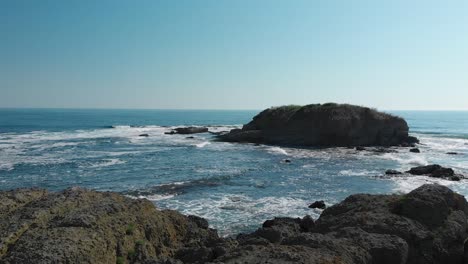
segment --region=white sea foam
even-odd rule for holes
[[[170,194],[172,195],[164,195],[155,194],[151,195],[141,195],[135,198],[142,199],[147,199],[151,201],[159,201],[169,199],[174,197],[176,195]],[[132,197],[131,195],[130,197]]]
[[[231,194],[225,195],[218,194],[210,197],[188,201],[175,199],[170,201],[170,208],[180,211],[185,214],[191,214],[200,216],[206,218],[214,227],[218,229],[221,235],[230,235],[242,228],[246,223],[239,219],[249,219],[251,225],[254,221],[255,225],[260,225],[264,221],[278,216],[301,217],[310,213],[314,218],[318,217],[319,212],[307,208],[307,201],[291,197],[274,197],[270,196],[257,199],[244,195],[235,195]]]
[[[276,154],[288,155],[288,154],[285,149],[284,149],[280,147],[270,147],[272,148],[268,148],[267,150],[269,153]]]
[[[10,171],[14,169],[14,163],[1,161],[0,164],[0,170]]]
[[[355,170],[349,169],[347,170],[341,170],[339,173],[339,174],[349,176],[366,176],[375,175],[379,174],[379,171],[371,170]]]
[[[395,186],[394,191],[398,193],[407,193],[422,185],[427,184],[434,184],[434,183],[450,187],[451,188],[459,184],[458,182],[451,181],[437,178],[433,178],[425,176],[409,176],[407,177],[397,177],[393,178],[394,183],[395,181]]]
[[[197,148],[201,148],[205,147],[205,146],[210,144],[210,142],[206,141],[204,142],[193,145],[196,146]]]
[[[88,165],[85,166],[89,168],[94,168],[107,167],[125,163],[127,162],[116,158],[111,158],[113,159],[105,159],[99,162]]]

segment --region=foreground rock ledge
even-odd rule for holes
[[[235,238],[219,238],[215,230],[209,228],[206,220],[193,216],[185,216],[170,210],[157,210],[151,202],[143,199],[131,199],[115,193],[96,192],[78,188],[52,193],[44,190],[26,189],[0,192],[0,263],[192,263],[375,263],[466,263],[464,242],[467,235],[467,223],[468,205],[465,198],[440,185],[425,185],[406,195],[378,195],[356,194],[325,210],[315,223],[309,216],[302,218],[276,218],[265,222],[261,228],[250,234],[242,234]]]
[[[244,125],[242,129],[235,129],[226,134],[220,135],[219,140],[233,142],[243,142],[303,146],[322,146],[326,147],[341,146],[410,146],[419,140],[408,135],[408,126],[406,121],[402,118],[374,110],[366,107],[344,104],[326,103],[328,104],[314,104],[303,106],[285,106],[266,109],[254,117],[250,123]]]

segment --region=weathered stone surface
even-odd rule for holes
[[[213,244],[219,239],[215,230],[207,229],[206,223],[196,218],[184,216],[174,211],[158,211],[150,201],[133,199],[114,193],[98,192],[77,188],[72,188],[61,192],[51,193],[44,190],[21,189],[5,192],[0,192],[0,263],[115,263],[119,261],[134,262],[150,259],[167,258],[173,257],[179,249],[191,246],[200,247],[207,244]]]
[[[305,146],[394,146],[405,144],[409,145],[418,142],[416,138],[408,136],[408,125],[404,119],[374,110],[369,108],[344,104],[328,103],[302,106],[286,106],[267,109],[256,115],[250,123],[244,125],[242,129],[235,129],[226,134],[220,135],[219,139],[224,141],[275,144]]]
[[[251,234],[241,234],[236,238],[219,238],[215,230],[211,229],[205,219],[195,216],[185,216],[170,210],[158,211],[150,201],[138,199],[131,199],[115,193],[103,193],[76,188],[55,193],[34,189],[24,189],[0,192],[0,263],[142,263],[151,264],[212,263],[337,263],[387,264],[400,263],[416,264],[429,263],[459,264],[466,260],[465,241],[468,236],[468,204],[464,197],[455,193],[446,187],[438,185],[424,185],[405,195],[378,195],[358,194],[350,196],[340,203],[326,209],[316,222],[309,216],[298,218],[280,217],[265,221],[261,228]]]

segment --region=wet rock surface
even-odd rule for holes
[[[205,219],[195,216],[184,216],[174,211],[156,209],[152,203],[143,199],[133,199],[114,193],[92,191],[76,188],[54,193],[36,189],[24,189],[0,192],[0,263],[318,263],[418,263],[464,263],[465,249],[464,241],[468,236],[468,204],[464,197],[455,193],[446,187],[438,185],[424,185],[405,195],[377,195],[361,194],[351,195],[342,202],[325,209],[316,222],[309,215],[302,218],[280,217],[265,221],[259,229],[249,234],[241,234],[234,238],[219,238],[215,230],[211,229]]]

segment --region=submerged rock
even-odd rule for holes
[[[243,142],[290,145],[303,146],[396,146],[406,143],[412,144],[418,141],[416,138],[408,136],[408,125],[404,119],[365,107],[343,104],[326,103],[301,106],[284,106],[267,109],[256,115],[250,123],[244,125],[242,129],[233,129],[229,133],[218,136],[220,140],[232,142]]]
[[[140,134],[139,137],[149,137],[149,134],[145,134],[147,133],[143,134]]]
[[[54,193],[36,189],[25,189],[0,192],[0,263],[200,263],[313,263],[385,264],[402,263],[412,264],[433,263],[462,264],[466,254],[464,242],[468,236],[468,204],[464,197],[441,185],[424,185],[405,195],[377,195],[361,194],[351,195],[342,202],[325,209],[316,222],[309,215],[302,218],[280,217],[265,221],[259,229],[249,234],[241,234],[235,238],[219,238],[215,230],[211,229],[205,219],[195,216],[184,216],[172,210],[157,210],[151,202],[143,199],[131,199],[116,193],[91,191],[79,188],[73,188]]]

